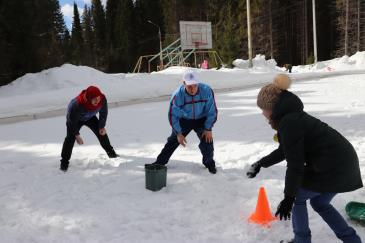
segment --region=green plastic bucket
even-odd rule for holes
[[[364,203],[352,201],[347,204],[345,209],[350,218],[359,222],[365,224],[365,203]]]
[[[157,191],[161,189],[166,186],[167,168],[165,165],[153,164],[145,164],[145,173],[146,189],[153,191]]]

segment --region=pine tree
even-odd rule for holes
[[[83,46],[83,50],[82,61],[83,65],[92,66],[96,66],[95,53],[94,47],[95,45],[95,38],[94,33],[92,27],[92,16],[90,8],[88,8],[86,4],[83,11],[81,27],[82,27]]]
[[[164,23],[161,3],[160,0],[136,0],[135,4],[136,20],[136,26],[137,50],[137,56],[160,53],[159,34],[159,28],[161,32],[161,39],[164,35]],[[151,21],[152,23],[148,22]]]
[[[62,65],[66,60],[67,56],[66,54],[69,43],[69,32],[68,32],[58,0],[50,0],[51,6],[50,10],[52,17],[52,26],[51,35],[52,35],[50,44],[49,48],[50,56],[48,66],[51,67]]]
[[[0,86],[6,84],[10,82],[12,77],[12,71],[13,71],[11,66],[12,58],[12,53],[14,53],[14,48],[12,48],[12,45],[10,36],[10,32],[9,19],[6,19],[7,15],[6,16],[6,12],[8,9],[8,3],[1,3],[0,6],[0,37],[1,35],[0,42],[0,51],[1,55],[0,60]]]
[[[111,71],[115,68],[113,68],[115,60],[118,59],[118,54],[115,52],[118,45],[116,37],[116,30],[118,14],[120,11],[122,2],[119,0],[107,0],[106,7],[106,31],[107,55],[108,71]],[[116,69],[118,69],[117,66]]]
[[[317,42],[318,60],[327,60],[335,57],[333,54],[336,48],[336,42],[338,41],[337,37],[339,33],[337,32],[336,19],[337,15],[335,2],[332,0],[322,0],[320,1],[316,1],[316,9],[317,15],[316,13],[317,31]],[[353,35],[354,39],[353,51],[356,52],[356,48],[355,35]]]
[[[59,3],[57,0],[36,0],[31,3],[28,11],[32,11],[33,17],[31,21],[31,30],[32,34],[30,40],[32,43],[32,49],[34,52],[31,62],[31,69],[38,71],[63,64],[66,60],[65,51],[65,46],[67,46],[67,31]]]
[[[57,38],[61,45],[62,44],[67,44],[67,40],[69,33],[64,20],[60,5],[58,0],[51,0],[52,2],[53,8],[50,10],[52,10],[53,22],[53,28],[54,32],[57,37]]]
[[[95,35],[95,43],[96,63],[96,67],[102,70],[105,70],[107,65],[106,62],[105,50],[106,48],[106,25],[105,12],[100,0],[92,0],[92,5],[91,7],[93,23],[93,28]]]
[[[106,5],[106,37],[107,46],[113,48],[114,43],[115,43],[115,37],[114,29],[115,31],[116,20],[118,12],[121,7],[121,1],[119,0],[107,0]]]
[[[57,66],[63,64],[66,59],[65,52],[68,40],[68,32],[65,25],[58,0],[24,0],[22,1],[4,1],[0,2],[0,34],[1,32],[0,50],[2,54],[6,59],[1,61],[1,69],[0,74],[1,84],[4,84],[28,72],[37,72],[43,69]]]
[[[82,30],[81,26],[79,13],[78,8],[76,3],[74,3],[74,13],[72,25],[71,36],[72,59],[72,63],[78,65],[82,64],[81,63],[83,50],[83,41]]]
[[[4,85],[28,72],[35,71],[37,70],[34,60],[36,59],[36,53],[35,46],[37,38],[38,37],[33,28],[34,24],[36,10],[34,4],[29,0],[25,0],[23,1],[2,1],[0,4],[0,30],[1,36],[0,47],[1,54],[0,77],[1,81],[0,85]]]
[[[237,12],[235,11],[238,7],[237,2],[233,0],[228,0],[226,7],[221,9],[221,16],[226,16],[223,22],[223,31],[221,36],[218,40],[220,53],[224,62],[229,66],[231,66],[234,59],[237,58],[239,51],[239,45],[237,39],[238,24],[236,20],[237,18]]]
[[[71,39],[70,33],[68,29],[66,29],[65,35],[63,43],[64,60],[64,62],[71,62],[72,56]]]
[[[363,1],[359,3],[357,0],[336,0],[337,24],[338,37],[337,38],[337,47],[335,53],[336,56],[341,56],[346,54],[350,55],[354,54],[357,50],[358,40],[358,19],[360,22],[360,26],[364,26],[365,20],[363,16],[364,14],[365,2]],[[358,7],[360,7],[360,20],[358,14]],[[362,36],[360,36],[360,40],[364,38],[364,32],[362,32]],[[360,50],[365,47],[364,45],[360,45]]]
[[[179,30],[178,21],[181,20],[178,16],[178,12],[177,14],[178,8],[177,1],[180,1],[178,0],[162,0],[163,11],[164,19],[164,25],[165,33],[164,44],[167,45],[179,38]]]
[[[238,45],[238,49],[235,57],[238,58],[248,59],[248,44],[247,23],[247,5],[246,1],[238,1],[238,6],[233,10],[237,12],[237,29],[235,33],[235,35],[237,39]],[[223,17],[225,13],[223,11],[222,15]],[[253,46],[255,44],[253,40],[252,42]]]
[[[180,37],[179,30],[179,21],[208,21],[208,14],[210,3],[209,1],[184,0],[162,0],[162,6],[163,10],[165,31],[166,33],[165,43],[169,44],[174,41]],[[220,1],[220,6],[223,7],[222,1]]]
[[[136,61],[135,46],[135,32],[134,28],[135,24],[134,5],[132,0],[122,0],[120,6],[116,15],[116,21],[113,33],[114,33],[115,43],[112,43],[113,48],[113,52],[110,58],[109,67],[109,71],[114,72],[127,72],[131,70]]]

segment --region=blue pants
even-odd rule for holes
[[[180,119],[180,125],[182,129],[182,134],[186,137],[193,129],[197,135],[200,139],[199,148],[203,156],[202,163],[207,167],[215,166],[215,162],[213,159],[214,152],[214,148],[213,143],[208,143],[202,138],[202,134],[204,130],[204,124],[206,117],[201,119],[194,120]],[[167,142],[161,152],[157,158],[156,163],[161,164],[167,164],[169,160],[173,153],[180,144],[177,139],[177,135],[173,131],[171,135],[168,137]]]
[[[292,212],[292,218],[293,230],[295,235],[294,242],[297,243],[311,243],[311,232],[309,228],[308,215],[307,211],[306,202],[309,199],[312,207],[323,219],[329,226],[334,232],[339,239],[346,243],[361,243],[361,240],[354,229],[348,225],[344,219],[334,207],[329,203],[337,193],[320,193],[300,188],[297,194]]]

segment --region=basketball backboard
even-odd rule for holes
[[[181,44],[182,50],[189,49],[212,49],[212,39],[211,22],[184,21],[180,21],[180,34]]]

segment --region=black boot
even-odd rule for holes
[[[68,170],[69,162],[70,161],[67,161],[61,160],[60,169],[61,170],[65,172]]]
[[[110,158],[114,158],[121,157],[117,154],[116,153],[114,150],[110,150],[112,151],[107,152],[108,157]]]
[[[212,174],[216,174],[217,173],[217,169],[216,169],[215,165],[211,165],[213,166],[209,166],[207,167],[209,172]]]

